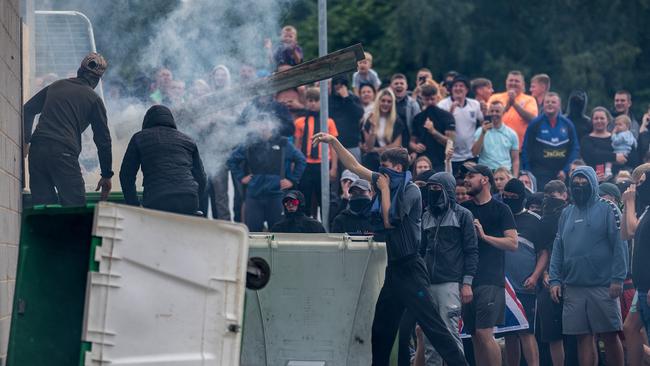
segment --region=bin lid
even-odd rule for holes
[[[245,289],[245,276],[248,251],[248,233],[243,225],[234,224],[110,203],[101,202],[97,205],[92,233],[103,241],[94,254],[98,271],[89,273],[83,333],[88,349],[82,357],[85,365],[238,365]]]

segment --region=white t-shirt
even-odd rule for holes
[[[455,126],[456,138],[454,142],[454,152],[452,157],[452,161],[463,161],[474,157],[471,151],[471,148],[474,142],[474,135],[476,131],[478,122],[483,120],[483,115],[480,108],[480,104],[476,99],[467,98],[464,106],[455,108],[453,114],[455,121]],[[451,97],[447,97],[438,103],[438,107],[447,111],[451,110],[452,102]]]

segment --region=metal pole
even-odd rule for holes
[[[330,201],[329,170],[329,146],[326,144],[321,144],[321,216],[322,222],[326,230],[329,231],[329,205]],[[318,0],[319,37],[319,56],[327,56],[327,0]],[[328,132],[328,80],[324,80],[320,82],[320,123],[322,132]]]

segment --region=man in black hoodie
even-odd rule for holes
[[[567,118],[569,118],[574,124],[578,138],[578,142],[582,140],[582,137],[591,133],[592,129],[591,119],[586,114],[588,98],[587,93],[581,90],[573,90],[568,99],[567,108],[565,112]]]
[[[143,174],[144,195],[142,205],[147,208],[183,214],[194,215],[199,207],[199,198],[205,190],[207,180],[197,146],[191,138],[177,130],[173,115],[167,107],[160,105],[155,105],[148,110],[144,117],[142,131],[137,133],[131,138],[123,159],[120,171],[120,180],[125,200],[128,205],[140,206],[136,191],[135,181],[137,172],[141,167]]]
[[[284,218],[271,227],[271,232],[280,233],[324,233],[326,232],[322,224],[318,221],[307,216],[304,211],[305,199],[302,193],[296,190],[292,190],[286,193],[282,201],[284,208]]]
[[[329,117],[335,121],[339,135],[339,139],[345,148],[352,153],[359,162],[361,158],[361,152],[359,146],[361,135],[360,123],[364,113],[360,100],[357,96],[349,92],[348,87],[348,79],[343,74],[332,78],[332,83],[331,94],[329,98]]]
[[[106,109],[101,98],[93,91],[108,66],[105,60],[99,53],[90,53],[82,61],[75,78],[59,80],[42,89],[24,105],[24,154],[29,153],[30,188],[34,205],[59,203],[64,206],[80,206],[85,204],[85,187],[78,160],[81,149],[81,134],[90,125],[93,131],[93,139],[97,147],[101,173],[101,178],[95,190],[101,189],[101,198],[106,199],[111,189],[112,165],[111,139],[107,123]],[[40,118],[33,135],[32,130],[34,119],[40,113]]]

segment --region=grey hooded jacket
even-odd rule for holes
[[[439,172],[430,177],[428,182],[440,184],[443,188],[443,194],[446,210],[439,216],[434,216],[428,206],[423,216],[422,226],[424,233],[420,249],[420,253],[425,259],[432,284],[451,282],[457,282],[471,285],[478,267],[478,245],[476,233],[473,223],[473,215],[469,210],[457,204],[455,196],[455,180],[451,174],[443,172]]]

